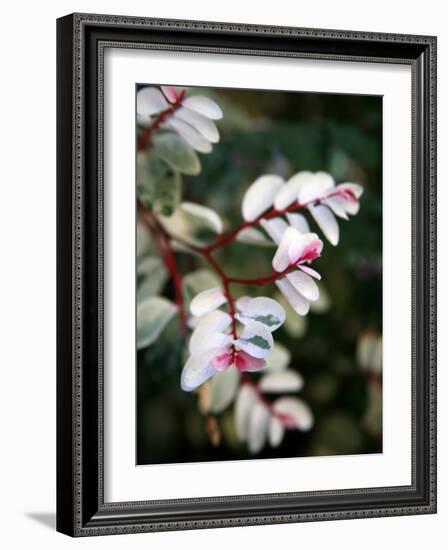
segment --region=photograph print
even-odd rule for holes
[[[382,453],[382,100],[381,96],[212,88],[194,88],[147,82],[136,87],[136,302],[137,406],[136,465],[369,454]]]

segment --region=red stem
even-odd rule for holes
[[[174,253],[170,241],[167,241],[167,246],[166,250],[165,263],[172,277],[175,294],[175,301],[179,311],[180,321],[180,328],[182,337],[186,337],[187,320],[182,289],[182,276],[178,270]]]
[[[138,151],[142,151],[147,149],[151,141],[152,133],[160,127],[166,120],[170,116],[179,108],[181,107],[185,94],[185,90],[182,90],[174,103],[173,103],[166,109],[158,113],[150,125],[145,128],[139,133],[138,138]]]
[[[178,269],[172,245],[172,237],[166,232],[152,212],[152,211],[146,208],[139,201],[138,207],[144,221],[150,232],[168,271],[172,278],[175,295],[175,301],[179,311],[180,323],[180,328],[182,337],[186,337],[187,320],[183,295],[182,288],[182,276]]]
[[[273,208],[262,214],[252,221],[244,221],[237,227],[230,232],[222,235],[212,243],[203,249],[210,252],[230,242],[234,241],[239,233],[244,229],[259,225],[260,221],[264,219],[269,219],[275,217],[280,216],[305,208],[311,204],[319,204],[320,200],[314,200],[303,204],[295,203],[284,209],[278,210]]]

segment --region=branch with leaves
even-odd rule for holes
[[[216,212],[203,205],[182,201],[182,174],[197,175],[202,169],[198,153],[209,153],[219,140],[219,132],[214,122],[223,116],[222,110],[213,100],[204,96],[188,96],[184,90],[171,87],[147,87],[137,92],[138,132],[137,185],[139,218],[174,284],[175,304],[158,294],[137,290],[137,344],[140,349],[154,344],[164,327],[175,315],[179,316],[181,334],[188,339],[188,355],[181,374],[181,388],[185,391],[199,391],[203,410],[208,414],[218,414],[235,402],[235,427],[240,440],[247,441],[250,453],[258,453],[268,440],[272,447],[280,444],[286,429],[306,431],[313,427],[313,415],[307,404],[295,396],[281,396],[298,392],[303,387],[303,379],[296,371],[288,369],[289,357],[272,336],[285,323],[286,311],[279,301],[267,296],[242,296],[235,298],[233,288],[237,285],[260,287],[275,285],[296,315],[307,315],[311,303],[318,300],[320,275],[311,265],[323,254],[323,241],[311,230],[305,213],[309,214],[328,241],[335,246],[339,243],[338,218],[347,220],[358,212],[363,189],[359,184],[346,182],[337,185],[329,173],[301,171],[286,181],[278,175],[262,175],[249,186],[242,201],[242,222],[236,227],[224,233],[224,223]],[[252,246],[277,247],[272,259],[272,271],[255,278],[245,278],[226,273],[214,256],[214,252],[236,242]],[[179,272],[176,256],[180,253],[189,253],[205,262],[213,275],[204,278],[216,282],[199,289],[186,304],[182,285],[191,274]],[[216,236],[206,241],[201,237],[205,230]],[[266,394],[280,396],[272,400]]]

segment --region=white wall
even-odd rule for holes
[[[2,532],[1,536],[3,548],[66,548],[75,544],[91,548],[116,548],[124,544],[130,548],[202,548],[253,545],[263,549],[284,546],[308,548],[386,548],[398,543],[402,548],[441,547],[437,540],[445,532],[448,515],[447,419],[448,405],[443,396],[448,387],[446,333],[447,326],[446,299],[447,261],[446,252],[447,216],[440,212],[439,231],[439,334],[439,514],[435,516],[406,517],[321,523],[100,538],[75,541],[54,532],[55,480],[55,18],[75,11],[196,19],[439,35],[439,211],[448,200],[447,123],[448,73],[447,69],[448,37],[442,1],[406,2],[344,0],[306,3],[280,0],[263,5],[259,2],[180,0],[164,2],[139,1],[61,0],[54,4],[38,2],[8,2],[2,9],[2,45],[0,123],[2,142],[0,209],[1,264],[0,277],[1,361],[2,382],[0,397],[1,438],[0,499]]]

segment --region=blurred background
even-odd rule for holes
[[[261,174],[272,173],[287,177],[301,170],[323,170],[332,174],[337,183],[345,181],[360,183],[364,188],[360,212],[348,221],[340,220],[340,244],[335,248],[324,239],[324,255],[312,265],[322,274],[321,296],[307,316],[288,315],[287,322],[275,335],[275,340],[286,346],[292,354],[290,366],[304,377],[305,385],[299,395],[311,407],[316,423],[308,434],[288,430],[281,446],[275,449],[266,446],[255,458],[373,453],[382,452],[381,359],[382,283],[382,97],[369,96],[214,89],[188,89],[187,93],[201,93],[214,99],[222,108],[225,117],[217,122],[221,138],[209,155],[201,155],[202,172],[197,176],[183,176],[183,199],[206,205],[218,212],[229,229],[241,223],[241,200],[248,186]],[[254,458],[235,435],[232,406],[216,417],[205,416],[199,410],[197,396],[181,391],[179,381],[186,354],[177,319],[172,319],[155,344],[137,353],[137,464],[246,459]],[[221,250],[214,255],[227,273],[243,277],[257,277],[270,273],[274,249],[236,243]],[[200,257],[178,254],[179,269],[186,274],[206,266]],[[259,289],[234,286],[235,295],[258,294],[279,298],[274,284]],[[173,300],[173,286],[167,280],[162,294]],[[322,234],[311,218],[307,216],[312,231]]]

